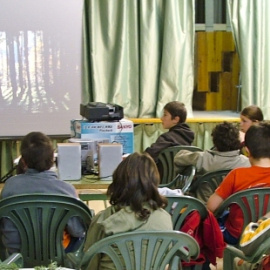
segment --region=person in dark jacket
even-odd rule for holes
[[[145,153],[146,151],[157,163],[159,154],[162,150],[171,146],[184,145],[191,145],[194,139],[194,132],[190,128],[185,122],[186,121],[187,113],[185,106],[182,102],[174,101],[167,103],[164,107],[163,111],[163,115],[161,118],[162,124],[164,129],[169,129],[169,131],[164,133],[159,136],[155,143],[154,143],[149,147],[145,149]]]

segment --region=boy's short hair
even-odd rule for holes
[[[185,104],[181,102],[177,101],[173,101],[168,103],[164,106],[164,110],[165,110],[171,114],[173,120],[177,115],[180,119],[179,123],[182,123],[186,121],[187,116],[187,112],[185,106]]]
[[[54,150],[50,138],[44,134],[40,132],[31,132],[24,137],[22,141],[20,150],[21,152],[21,156],[25,163],[28,168],[35,169],[40,172],[47,170],[48,170],[53,166],[54,160]]]
[[[239,129],[232,123],[231,123],[224,121],[224,122],[215,126],[211,133],[214,146],[216,147],[218,151],[223,152],[237,150],[241,148],[241,144],[239,136]]]
[[[270,158],[270,121],[265,121],[261,122],[257,125],[252,125],[247,131],[245,135],[245,144],[246,146],[249,150],[251,156],[256,159],[265,158]]]

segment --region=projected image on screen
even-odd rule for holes
[[[81,101],[81,62],[83,1],[73,0],[0,0],[0,121],[0,136],[22,136],[31,131],[42,131],[49,135],[56,135],[69,134],[69,126],[70,120],[79,117],[79,105]]]
[[[19,32],[17,36],[10,36],[4,32],[0,33],[1,46],[0,49],[1,54],[0,56],[1,70],[5,71],[1,76],[1,96],[3,105],[2,109],[8,108],[10,106],[20,106],[23,112],[39,113],[43,111],[52,112],[59,110],[59,106],[66,106],[68,110],[69,97],[62,96],[63,100],[59,104],[56,99],[53,92],[49,90],[56,85],[61,88],[61,82],[57,76],[57,72],[61,72],[61,52],[60,48],[52,48],[46,54],[46,45],[50,46],[51,41],[44,40],[43,32],[39,31],[34,32],[29,31],[27,32]]]

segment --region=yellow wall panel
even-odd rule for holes
[[[195,61],[197,78],[196,88],[194,93],[194,97],[201,97],[201,101],[206,103],[199,106],[197,106],[200,101],[194,99],[193,105],[197,108],[204,108],[207,110],[236,110],[237,106],[237,90],[236,85],[239,84],[239,73],[240,69],[239,64],[239,60],[235,48],[233,37],[231,32],[219,31],[214,32],[196,32],[196,59]],[[197,95],[201,92],[201,96]],[[204,99],[202,97],[205,93]]]
[[[210,93],[206,93],[206,110],[218,110],[217,107],[217,102],[216,104],[217,97],[217,93],[216,93],[208,92]]]
[[[235,45],[232,34],[231,32],[216,32],[218,33],[222,33],[222,37],[223,43],[222,41],[223,47],[223,51],[227,51],[230,52],[228,51],[234,52],[235,50]]]
[[[207,42],[205,32],[197,32],[196,36],[197,38],[196,54],[197,56],[196,66],[197,72],[197,88],[199,92],[204,92],[209,91],[208,69],[207,64]]]
[[[221,109],[224,110],[232,110],[236,108],[236,104],[234,99],[233,101],[231,94],[233,89],[232,82],[232,73],[228,72],[225,72],[221,74],[220,81],[220,97],[219,97],[221,105]]]
[[[208,72],[210,72],[221,71],[218,69],[216,47],[215,37],[215,33],[213,32],[205,32],[206,36],[206,38],[207,46],[206,44],[207,50],[207,62]]]
[[[223,61],[222,54],[223,56],[222,52],[224,51],[223,48],[223,32],[213,32],[214,34],[214,39],[215,57],[215,70],[213,71],[222,71],[222,59]]]

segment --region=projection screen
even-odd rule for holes
[[[0,137],[6,137],[23,136],[31,131],[40,131],[50,135],[66,135],[70,133],[70,120],[81,118],[79,111],[81,99],[81,77],[83,0],[0,0],[0,128]]]

